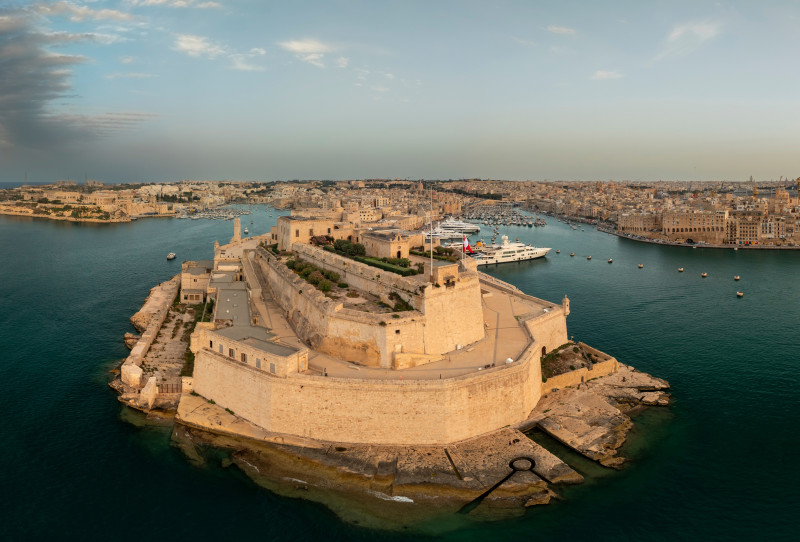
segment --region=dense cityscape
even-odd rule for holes
[[[515,206],[532,211],[600,224],[606,229],[634,238],[657,242],[768,247],[792,247],[800,245],[800,203],[795,180],[739,183],[723,182],[544,182],[481,180],[421,181],[372,179],[347,181],[236,182],[202,181],[114,185],[91,180],[81,184],[65,181],[47,185],[28,185],[0,191],[0,213],[79,221],[128,221],[146,217],[189,216],[233,202],[268,203],[279,209],[291,209],[297,214],[320,216],[344,223],[416,230],[433,220],[466,213],[477,217],[481,208]]]

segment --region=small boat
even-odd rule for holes
[[[571,257],[575,255],[574,253],[570,253],[570,255]]]
[[[245,228],[243,233],[245,234],[249,234],[249,230],[246,228]]]
[[[706,278],[708,276],[706,272],[703,272],[701,275],[702,278]]]
[[[557,252],[555,253],[560,253],[560,249],[559,249],[555,251]]]
[[[588,257],[587,255],[587,260],[591,260],[592,258],[592,257],[590,254]]]
[[[638,268],[642,269],[644,266],[643,264],[638,264]]]
[[[609,259],[608,262],[609,264],[613,263],[613,259]]]
[[[743,297],[743,292],[739,291],[737,291],[737,297]]]
[[[678,268],[679,273],[680,272],[682,272],[685,270],[683,269],[685,268],[682,267]]]
[[[167,260],[172,260],[176,258],[176,254],[174,252],[170,252],[167,256]]]
[[[740,276],[736,275],[735,277],[734,275],[734,280],[737,281],[741,280],[740,279]]]

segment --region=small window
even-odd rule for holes
[[[209,348],[213,349],[213,340],[210,340],[209,343]]]
[[[222,354],[223,352],[223,346],[221,343],[219,346],[219,353]]]
[[[235,353],[234,349],[230,348],[229,349],[229,357],[234,358],[235,358]]]
[[[270,363],[270,372],[274,374],[275,374],[276,370],[275,363]]]
[[[194,281],[192,282],[195,282],[196,284],[197,280],[196,278],[192,280]]]
[[[247,354],[245,353],[241,353],[240,358],[242,362],[246,364],[247,362]]]
[[[400,334],[400,330],[398,329],[396,329],[395,332],[396,334]]]
[[[299,229],[296,229],[296,237],[299,237]]]
[[[261,367],[261,360],[262,359],[258,358],[256,360],[256,368],[260,369]]]

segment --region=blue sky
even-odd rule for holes
[[[710,180],[774,179],[800,176],[800,84],[800,2],[673,1],[543,2],[355,1],[158,0],[61,1],[51,2],[0,2],[0,181],[40,180],[97,178],[111,183],[186,179],[431,178]]]

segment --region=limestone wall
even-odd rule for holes
[[[602,362],[593,364],[591,369],[583,367],[572,371],[548,378],[547,381],[542,383],[541,388],[542,395],[550,392],[556,388],[560,388],[573,387],[593,379],[615,373],[618,369],[619,365],[614,357]]]
[[[537,345],[533,344],[517,362],[455,378],[439,380],[363,380],[292,374],[285,378],[277,378],[204,349],[196,357],[193,384],[196,392],[267,430],[280,433],[342,443],[421,444],[446,444],[524,421],[541,397],[541,375]]]
[[[177,275],[170,280],[163,283],[157,287],[160,291],[158,296],[153,296],[152,290],[145,305],[150,304],[150,309],[154,311],[147,322],[147,326],[121,367],[121,378],[125,384],[138,388],[142,386],[141,379],[143,372],[140,367],[142,362],[163,324],[173,300],[177,294],[181,275]]]
[[[260,248],[253,263],[260,266],[272,296],[287,313],[299,337],[316,349],[334,356],[368,366],[393,367],[395,353],[425,354],[431,357],[416,358],[416,362],[435,359],[435,355],[450,351],[483,338],[484,333],[480,295],[476,277],[467,277],[450,288],[429,288],[424,298],[417,296],[417,303],[424,307],[433,317],[414,311],[393,314],[371,314],[344,308],[341,302],[328,298],[285,266],[284,262]],[[313,259],[316,264],[334,261],[338,266],[322,266],[339,273],[348,283],[357,288],[360,280],[368,288],[376,289],[376,284],[385,284],[385,295],[393,291],[402,291],[405,300],[413,299],[407,290],[416,284],[408,280],[356,262],[341,262],[342,258],[332,255],[336,258]],[[329,254],[319,249],[295,245],[309,260],[312,250],[315,257]],[[382,273],[386,276],[380,279],[374,278]],[[360,267],[366,276],[359,274]],[[359,267],[350,268],[349,263]]]
[[[312,262],[322,268],[339,273],[341,280],[362,291],[368,291],[379,296],[385,303],[393,305],[394,301],[388,299],[391,292],[399,295],[417,310],[422,309],[422,294],[420,288],[426,284],[367,265],[309,245],[295,243],[292,247],[292,251],[301,259]]]
[[[327,326],[323,334],[330,347],[329,353],[348,352],[345,342],[353,340],[357,342],[356,350],[375,346],[380,353],[377,362],[383,367],[390,367],[394,352],[415,353],[435,356],[478,341],[484,338],[483,313],[477,274],[464,273],[449,287],[437,287],[362,264],[308,245],[295,244],[292,248],[299,258],[308,260],[325,269],[339,273],[342,280],[355,288],[376,294],[388,304],[395,303],[388,296],[394,292],[424,314],[406,315],[397,320],[390,315],[366,315],[360,312],[337,308],[335,316],[328,311]],[[273,276],[280,275],[293,284],[298,292],[305,283],[305,290],[312,287],[297,277],[280,262],[273,262],[273,257],[262,250],[257,253],[266,264],[276,263]],[[365,353],[360,359],[346,358],[370,365],[377,363],[374,355]],[[280,303],[286,310],[293,305],[286,291],[279,294],[285,299]],[[381,326],[382,321],[388,325],[382,329],[370,329],[376,325]],[[300,309],[302,316],[307,314],[305,309]],[[350,356],[357,356],[358,352],[350,352]]]
[[[545,354],[568,342],[567,328],[566,323],[566,317],[560,306],[556,305],[552,308],[548,309],[548,312],[533,316],[525,320],[525,327],[532,338],[536,341],[539,346],[539,355]],[[540,348],[545,347],[544,353]]]

